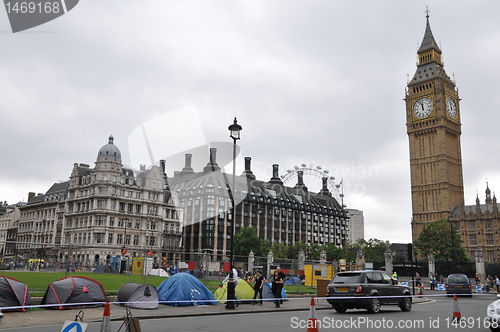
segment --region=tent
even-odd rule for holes
[[[118,292],[116,300],[121,305],[132,308],[141,309],[156,309],[159,307],[158,300],[158,292],[156,288],[152,285],[148,284],[140,285],[134,282],[128,282],[123,285]]]
[[[13,278],[5,276],[0,276],[0,307],[8,307],[27,306],[31,305],[31,298],[28,289],[27,285]],[[26,311],[26,308],[19,308],[10,310],[2,309],[5,311]]]
[[[284,284],[287,285],[300,285],[302,284],[300,278],[298,277],[289,277],[285,282]]]
[[[47,307],[54,309],[80,308],[85,307],[93,307],[102,306],[106,300],[105,290],[99,282],[90,278],[75,276],[70,276],[53,282],[48,286],[41,303],[43,305],[48,305],[57,304],[57,305]]]
[[[263,288],[262,295],[264,299],[273,299],[274,297],[273,293],[272,292],[272,284],[270,283],[264,283]],[[286,298],[286,292],[284,287],[283,286],[282,293],[283,294],[281,294],[284,301]]]
[[[159,268],[160,269],[151,269],[148,274],[150,276],[154,276],[167,277],[171,276],[164,270]]]
[[[254,291],[251,285],[243,279],[239,278],[235,290],[235,294],[238,300],[242,301],[245,300],[252,300],[254,295]],[[220,301],[221,303],[225,303],[227,299],[227,282],[225,282],[222,287],[217,289],[214,293],[216,299]]]
[[[169,305],[176,306],[202,305],[217,304],[216,298],[214,296],[197,278],[188,273],[178,273],[163,281],[158,287],[159,301]]]

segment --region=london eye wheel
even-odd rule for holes
[[[324,169],[320,166],[302,164],[300,167],[295,165],[293,169],[288,169],[286,174],[280,176],[284,184],[291,186],[295,185],[298,181],[298,172],[302,170],[304,183],[310,192],[319,192],[322,187],[322,179],[327,177],[327,185],[328,189],[334,198],[345,208],[346,206],[343,202],[344,195],[341,191],[341,183],[335,183],[335,177],[329,174],[328,170]]]

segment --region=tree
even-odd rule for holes
[[[260,249],[260,239],[257,235],[256,229],[253,227],[244,227],[241,232],[235,235],[234,240],[234,247],[235,255],[248,256],[251,250],[257,256],[261,255]]]
[[[418,238],[414,243],[417,248],[417,252],[423,256],[426,257],[431,254],[433,255],[435,260],[439,262],[453,261],[454,262],[467,262],[469,261],[464,248],[460,245],[463,241],[460,237],[453,223],[449,222],[445,219],[442,219],[426,224],[423,228]]]
[[[289,253],[289,258],[292,259],[297,259],[299,258],[299,254],[302,249],[303,253],[304,251],[306,258],[309,252],[309,245],[301,241],[296,241],[291,247]]]
[[[287,246],[283,243],[276,243],[272,245],[271,249],[275,258],[289,258],[290,247]]]
[[[343,253],[343,258],[345,258],[348,262],[352,262],[356,261],[357,252],[361,247],[363,250],[364,258],[366,262],[381,262],[385,260],[385,252],[390,246],[389,242],[374,238],[372,238],[367,241],[363,239],[358,239],[355,243],[351,243],[342,249]]]
[[[338,261],[340,259],[344,259],[346,256],[345,252],[342,248],[335,245],[331,243],[327,243],[322,246],[321,246],[320,250],[325,250],[326,254],[327,261],[331,262],[334,258]]]

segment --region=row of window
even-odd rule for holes
[[[489,233],[485,234],[486,245],[494,245],[494,236],[492,233]],[[469,243],[472,247],[473,246],[477,245],[476,236],[476,234],[469,234]]]

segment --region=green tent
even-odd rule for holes
[[[243,279],[238,278],[238,282],[235,289],[236,296],[238,300],[252,300],[254,295],[254,291],[251,285]],[[221,303],[225,303],[225,300],[227,300],[227,282],[225,282],[222,287],[217,289],[214,293],[215,298]]]

